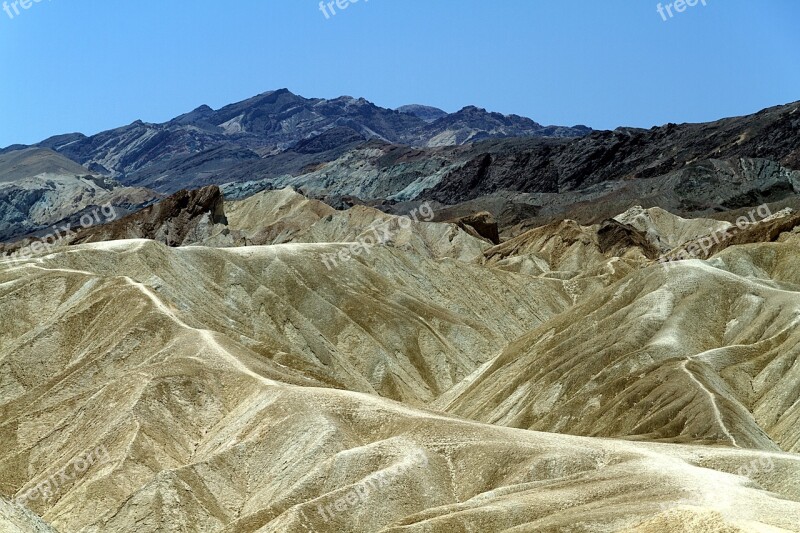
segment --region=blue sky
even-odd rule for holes
[[[362,96],[386,108],[418,102],[453,111],[472,104],[496,111],[526,115],[541,123],[612,128],[621,125],[648,127],[669,122],[695,122],[754,112],[768,106],[800,100],[800,3],[796,0],[707,0],[664,21],[651,0],[361,0],[326,20],[316,0],[115,0],[42,0],[12,18],[0,10],[0,145],[36,142],[54,134],[77,131],[90,134],[140,119],[158,123],[206,103],[214,108],[283,86],[306,97]]]

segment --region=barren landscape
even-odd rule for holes
[[[287,189],[227,202],[214,186],[181,207],[170,198],[164,206],[77,234],[46,253],[0,262],[2,442],[0,473],[5,502],[0,510],[7,531],[795,531],[800,520],[797,324],[800,319],[799,238],[793,230],[776,238],[736,244],[705,260],[659,261],[649,256],[659,242],[678,248],[701,234],[731,225],[712,220],[686,220],[662,210],[634,209],[606,225],[583,226],[570,220],[524,233],[499,247],[455,224],[406,220],[361,205],[341,212]],[[324,256],[350,250],[376,223],[387,223],[387,240],[331,266]],[[167,247],[162,236],[191,227],[181,247]],[[75,459],[102,448],[78,474]],[[154,231],[148,240],[136,235],[143,227]]]
[[[418,0],[216,0],[119,2],[0,0],[0,201],[0,533],[800,533],[800,4],[795,0],[677,0],[649,2]]]

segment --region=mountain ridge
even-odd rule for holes
[[[315,137],[335,128],[349,128],[361,136],[363,141],[373,139],[412,146],[456,144],[475,138],[497,138],[517,136],[558,135],[583,135],[588,130],[562,127],[549,130],[529,119],[513,115],[502,115],[475,108],[466,108],[451,116],[457,117],[452,125],[445,120],[452,115],[444,115],[430,122],[409,113],[380,107],[362,98],[343,96],[334,99],[304,98],[284,88],[266,92],[215,110],[206,104],[163,123],[148,123],[138,119],[130,124],[88,136],[81,134],[56,135],[42,141],[34,146],[50,148],[81,164],[104,172],[127,183],[151,185],[148,181],[150,174],[159,170],[159,165],[167,170],[185,158],[224,147],[231,153],[216,161],[219,168],[244,160],[279,154],[300,142]],[[20,149],[19,144],[3,150]],[[161,192],[175,192],[166,188]]]
[[[425,106],[405,106],[402,111],[380,108],[362,98],[306,99],[281,88],[215,110],[205,104],[160,125],[139,121],[89,137],[78,134],[55,135],[39,144],[101,176],[115,176],[123,185],[149,188],[164,194],[216,184],[240,198],[267,189],[295,188],[303,194],[336,206],[364,203],[396,215],[427,201],[435,202],[445,221],[488,211],[506,236],[567,217],[588,224],[608,219],[636,205],[666,208],[680,215],[705,217],[757,203],[781,201],[800,192],[800,102],[767,108],[754,114],[695,124],[669,124],[649,129],[620,127],[613,131],[580,130],[578,137],[536,136],[549,128],[516,115],[500,115],[470,105],[450,115]],[[413,145],[424,133],[426,146]],[[0,152],[13,155],[20,146]]]

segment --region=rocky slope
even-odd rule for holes
[[[43,230],[56,224],[77,226],[81,215],[107,205],[107,211],[121,215],[137,210],[157,198],[157,194],[146,189],[126,187],[115,181],[95,174],[51,150],[32,148],[7,152],[0,154],[0,242],[12,240],[28,234]]]
[[[362,98],[342,97],[331,100],[302,98],[282,88],[216,110],[203,106],[163,124],[153,124],[137,121],[129,125],[88,137],[78,134],[60,135],[41,142],[38,146],[52,149],[74,161],[129,184],[151,187],[164,192],[213,183],[207,177],[249,163],[262,167],[262,177],[273,175],[277,167],[297,172],[305,164],[329,161],[354,144],[372,139],[412,146],[433,146],[459,144],[480,139],[519,136],[577,136],[587,134],[589,128],[544,127],[528,119],[513,115],[505,116],[472,107],[430,121],[430,113],[421,118],[410,112],[380,108]],[[274,155],[266,162],[260,159]]]
[[[435,201],[446,221],[488,210],[506,236],[516,236],[524,230],[566,218],[585,224],[599,223],[634,206],[657,207],[691,218],[787,199],[798,192],[800,102],[774,107],[749,115],[700,124],[670,124],[649,129],[622,128],[612,131],[591,131],[582,127],[547,127],[521,117],[501,115],[470,106],[450,115],[425,106],[409,106],[396,110],[382,109],[362,99],[343,97],[331,100],[300,98],[284,88],[215,110],[205,106],[162,124],[135,123],[89,137],[78,134],[58,135],[39,144],[93,170],[113,177],[130,186],[147,186],[166,193],[216,184],[240,198],[260,191],[290,186],[339,208],[343,198],[371,205],[396,215],[426,201]]]
[[[666,167],[666,173],[647,176],[621,167],[612,158],[599,168],[577,151],[594,150],[584,146],[598,133],[570,142],[554,140],[512,140],[485,142],[467,146],[421,150],[374,141],[354,148],[328,161],[294,172],[268,172],[271,177],[257,181],[263,189],[291,186],[334,205],[344,196],[366,200],[386,199],[381,208],[393,213],[408,210],[424,201],[434,201],[445,220],[488,210],[505,230],[519,224],[528,228],[567,218],[586,223],[596,223],[615,216],[634,206],[659,207],[684,216],[695,218],[744,207],[785,200],[800,192],[800,168],[783,166],[772,159],[737,158],[707,159],[675,162],[676,171]],[[241,166],[241,172],[217,176],[220,181],[247,179],[262,174],[269,159]],[[649,163],[652,149],[644,139],[636,145],[647,149],[641,155],[643,164]],[[571,173],[591,178],[580,183],[563,181]],[[776,159],[787,159],[783,151],[769,154]],[[666,139],[660,149],[665,150],[676,139]],[[449,194],[450,186],[458,193]],[[591,179],[592,172],[600,173]]]
[[[104,225],[94,226],[80,231],[67,242],[71,244],[139,238],[155,240],[170,246],[177,246],[193,244],[217,238],[225,242],[234,242],[225,238],[229,236],[223,203],[223,197],[218,187],[210,186],[202,189],[191,191],[182,190],[151,206],[128,216]]]
[[[462,170],[450,174],[435,185],[430,196],[448,205],[504,189],[543,193],[569,191],[618,180],[643,180],[666,175],[703,160],[751,158],[766,159],[793,170],[800,170],[800,149],[797,142],[800,131],[800,102],[766,109],[753,115],[700,124],[670,124],[648,130],[623,128],[612,131],[598,131],[574,140],[535,139],[512,141],[493,141],[477,149],[477,153]]]
[[[491,226],[489,215],[443,223],[432,204],[395,216],[362,204],[342,211],[290,189],[260,191],[244,199],[226,200],[218,187],[179,192],[136,214],[84,231],[47,249],[0,262],[0,443],[0,527],[88,533],[100,531],[339,532],[562,531],[800,531],[800,446],[797,354],[800,343],[800,219],[778,202],[763,220],[750,220],[703,258],[659,263],[664,254],[733,227],[730,221],[678,217],[667,210],[637,206],[591,225],[561,219],[495,245],[477,231]],[[772,191],[794,182],[792,172],[762,160],[742,160],[737,164],[722,162],[698,181],[676,172],[672,186],[703,192],[707,178]],[[746,203],[740,190],[720,188],[716,200],[733,208]]]
[[[16,318],[0,334],[0,432],[8,446],[0,450],[0,484],[4,496],[26,498],[28,506],[61,531],[399,531],[684,531],[693,527],[732,531],[794,531],[800,520],[800,462],[790,450],[799,437],[793,420],[792,327],[797,266],[789,241],[777,262],[771,259],[774,243],[730,247],[758,260],[726,271],[727,257],[678,267],[687,273],[657,290],[669,270],[640,270],[573,307],[566,281],[527,276],[449,259],[435,261],[387,246],[339,265],[333,274],[322,265],[319,254],[340,244],[290,244],[221,249],[202,247],[170,248],[149,240],[88,243],[21,262],[0,262],[0,316]],[[582,422],[596,434],[685,443],[665,444],[573,436],[499,427],[535,416],[560,420],[560,431],[580,432]],[[555,346],[558,339],[571,343],[533,365],[526,346]],[[473,422],[435,410],[441,403],[476,419],[490,414],[495,424]],[[75,460],[97,449],[105,450],[78,473]],[[48,500],[36,496],[49,478],[59,481]],[[673,293],[674,305],[652,307],[659,294]],[[650,341],[650,353],[622,354]],[[725,350],[691,356],[724,343]],[[611,343],[594,333],[617,333]],[[510,412],[529,413],[508,424]],[[755,431],[758,419],[770,435]],[[529,407],[533,394],[547,396]]]
[[[637,205],[647,208],[658,207],[689,218],[706,217],[748,206],[783,201],[800,193],[800,172],[793,148],[779,143],[767,151],[774,128],[786,128],[785,134],[797,142],[800,125],[783,124],[786,115],[793,118],[797,105],[771,111],[771,122],[759,115],[709,124],[688,134],[686,130],[699,125],[690,125],[660,133],[627,132],[618,142],[633,144],[622,152],[605,147],[606,135],[598,131],[578,140],[524,139],[479,142],[473,145],[422,150],[375,141],[350,149],[331,160],[291,172],[266,170],[269,159],[242,166],[241,174],[218,175],[218,180],[246,180],[266,172],[270,177],[255,181],[264,189],[291,186],[334,205],[345,198],[355,198],[395,214],[409,210],[425,201],[434,201],[443,221],[484,211],[492,213],[507,236],[568,217],[588,225],[611,218]],[[758,143],[717,150],[696,141],[691,135],[718,137],[745,135],[760,137]],[[676,150],[687,155],[664,162],[653,171],[649,166],[663,154]],[[768,158],[740,157],[734,154],[765,154]],[[733,120],[740,130],[727,122]]]
[[[692,163],[680,170],[647,179],[613,180],[584,188],[548,193],[522,193],[503,190],[460,203],[444,206],[437,203],[438,211],[444,217],[460,216],[482,210],[490,211],[498,221],[504,237],[514,237],[527,230],[567,218],[586,224],[596,224],[635,207],[663,209],[688,218],[715,218],[731,222],[762,202],[777,209],[787,204],[797,209],[800,205],[797,200],[800,189],[800,171],[787,168],[767,159],[740,158],[723,160],[713,159]],[[398,203],[388,209],[409,209],[422,200]],[[431,195],[427,191],[418,196],[423,199]]]

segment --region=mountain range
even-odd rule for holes
[[[709,216],[755,203],[779,201],[796,193],[800,166],[800,102],[774,107],[750,115],[701,124],[669,124],[649,129],[622,128],[612,131],[594,131],[584,127],[543,127],[529,119],[467,107],[453,114],[416,104],[395,110],[380,108],[362,98],[305,99],[282,88],[214,111],[207,105],[160,125],[140,122],[87,137],[81,134],[58,135],[31,147],[15,145],[0,151],[5,159],[24,149],[47,149],[84,168],[73,172],[148,191],[150,201],[176,191],[214,184],[223,186],[226,195],[239,198],[267,189],[291,187],[339,208],[364,203],[397,215],[425,201],[435,201],[438,213],[451,218],[488,210],[504,231],[513,233],[566,217],[586,223],[598,222],[638,204],[663,207],[685,216]],[[41,225],[21,223],[20,214],[3,215],[6,240],[40,229]],[[34,178],[41,169],[22,166],[13,171],[18,178]],[[720,187],[721,175],[728,184]]]
[[[800,531],[800,102],[709,123],[595,131],[584,128],[544,127],[528,119],[467,108],[453,114],[421,105],[384,110],[360,98],[304,99],[281,89],[216,111],[206,106],[162,124],[137,123],[89,137],[74,133],[0,151],[0,463],[0,532],[313,532],[379,533],[521,532],[732,533]]]
[[[127,183],[154,188],[162,192],[172,192],[197,180],[203,180],[245,163],[260,161],[287,152],[327,158],[370,140],[420,147],[458,145],[486,139],[522,136],[581,136],[591,131],[585,127],[545,127],[529,119],[514,115],[507,116],[472,107],[450,114],[431,108],[409,107],[393,110],[379,107],[362,98],[306,99],[282,88],[215,110],[205,105],[162,124],[151,124],[140,121],[88,137],[77,133],[56,136],[43,141],[36,146],[52,149],[88,168]],[[296,170],[316,159],[311,156],[307,162],[299,161],[289,168]]]

